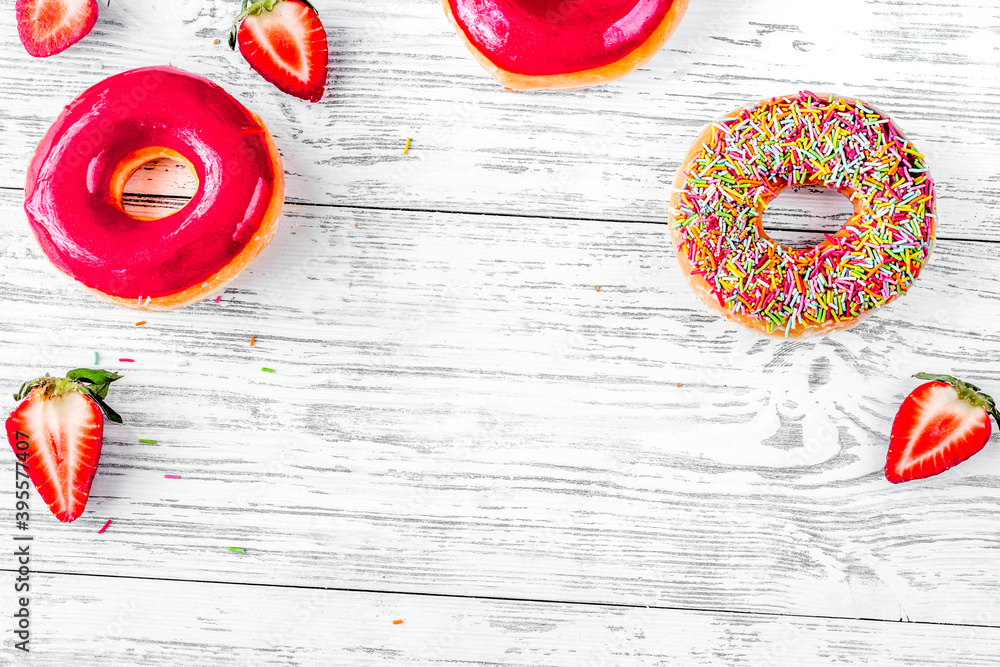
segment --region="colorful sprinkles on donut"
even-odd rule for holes
[[[804,92],[744,107],[706,127],[678,172],[671,201],[672,234],[680,261],[697,293],[710,305],[727,316],[764,333],[791,337],[828,332],[847,327],[907,291],[918,275],[932,248],[934,229],[934,186],[921,155],[885,114],[861,102]],[[812,248],[796,249],[777,244],[762,230],[762,215],[768,203],[784,188],[818,184],[849,196],[856,211],[840,230]]]

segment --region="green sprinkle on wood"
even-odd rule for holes
[[[264,372],[270,373],[274,373],[275,372],[274,369],[268,368],[267,367],[263,367],[260,369]]]
[[[236,547],[228,547],[228,550],[232,552],[239,553],[245,553],[245,549],[244,548]]]
[[[150,444],[154,445],[158,443],[157,442],[156,440],[145,439],[141,439],[138,441],[142,444]]]

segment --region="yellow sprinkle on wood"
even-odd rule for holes
[[[408,154],[411,142],[411,138],[407,138],[403,153],[404,155]]]

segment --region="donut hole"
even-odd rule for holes
[[[782,246],[799,249],[815,247],[823,239],[822,235],[835,233],[854,215],[854,206],[846,195],[830,188],[815,186],[789,187],[779,193],[777,197],[769,203],[762,217],[763,231],[774,241]]]
[[[150,147],[135,152],[122,160],[116,168],[111,180],[112,200],[128,215],[139,220],[157,220],[168,216],[184,208],[197,192],[199,184],[192,164],[176,151],[160,147]]]
[[[158,158],[145,163],[135,171],[126,183],[122,201],[122,209],[133,217],[145,220],[154,220],[168,216],[183,208],[192,199],[198,188],[198,182],[187,165],[172,158]]]

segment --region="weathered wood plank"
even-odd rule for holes
[[[5,92],[0,108],[0,186],[22,188],[25,168],[37,142],[60,110],[75,94],[108,75],[137,66],[169,63],[213,78],[262,115],[272,129],[287,162],[289,199],[296,202],[639,221],[666,220],[667,188],[686,149],[702,125],[747,101],[806,88],[864,98],[893,116],[926,154],[940,191],[940,235],[951,238],[1000,239],[1000,132],[996,4],[982,0],[959,0],[938,5],[856,0],[838,3],[836,11],[821,3],[706,0],[695,3],[665,50],[640,72],[613,85],[570,94],[509,94],[500,89],[470,57],[443,16],[438,0],[318,1],[330,35],[333,67],[328,98],[315,106],[285,96],[259,79],[224,43],[236,0],[172,0],[111,4],[90,37],[63,54],[43,62],[30,58],[20,48],[12,20],[0,26],[0,82]],[[402,155],[406,137],[414,138],[409,156]]]
[[[842,664],[992,666],[1000,649],[1000,630],[992,628],[712,613],[675,610],[445,598],[420,596],[53,575],[38,575],[29,607],[32,613],[30,652],[17,663],[32,665],[109,664],[168,666],[188,663],[206,667],[228,665],[465,665],[597,666],[602,665],[829,665]],[[8,620],[15,611],[11,594],[0,597],[0,609]],[[8,631],[3,651],[13,651]]]
[[[943,241],[912,293],[854,329],[819,340],[789,342],[752,336],[704,310],[678,274],[664,225],[289,206],[275,242],[220,300],[171,313],[141,316],[150,323],[135,328],[135,313],[100,304],[54,273],[28,238],[17,192],[0,192],[1,265],[0,385],[12,389],[28,376],[89,364],[96,349],[102,364],[128,373],[113,397],[127,424],[108,429],[104,456],[86,515],[73,526],[57,525],[34,498],[38,568],[61,571],[637,604],[855,617],[971,623],[995,616],[1000,579],[998,451],[994,446],[947,475],[894,488],[880,475],[891,418],[918,370],[950,371],[994,389],[1000,384],[1000,336],[995,325],[1000,289],[1000,244]],[[12,506],[12,485],[0,485],[0,505]],[[226,546],[247,547],[247,556],[234,559]],[[94,534],[108,517],[116,521],[103,536]]]

